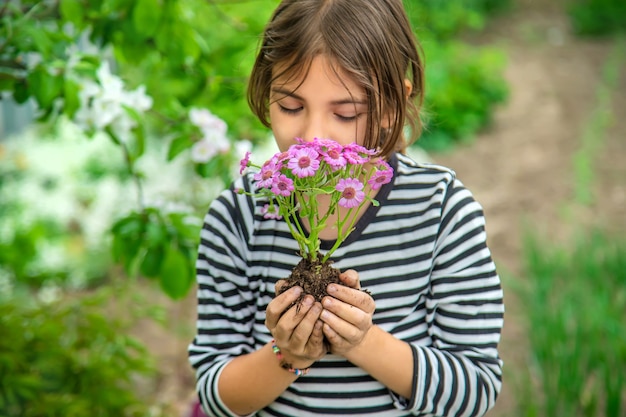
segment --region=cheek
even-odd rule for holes
[[[358,121],[357,124],[356,140],[357,144],[361,145],[363,146],[365,142],[365,137],[367,124],[367,120],[368,119],[364,118],[363,119]]]
[[[367,121],[364,117],[362,120],[358,120],[356,123],[344,125],[345,124],[338,124],[332,133],[336,136],[331,138],[332,139],[344,146],[351,143],[355,142],[360,145],[364,145],[365,141],[365,137]]]
[[[295,143],[294,139],[296,135],[293,124],[278,110],[275,110],[273,105],[270,108],[269,116],[272,132],[278,147],[281,152],[287,150],[291,144]]]

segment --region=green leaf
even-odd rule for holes
[[[42,109],[49,109],[56,98],[62,95],[64,82],[61,76],[52,75],[42,66],[38,66],[27,76],[28,86],[30,91],[34,96]]]
[[[162,12],[162,6],[158,0],[138,0],[135,5],[132,16],[134,27],[138,34],[146,38],[152,37],[156,32],[160,24]]]
[[[15,82],[19,79],[16,73],[14,75],[10,69],[0,68],[0,91],[8,91],[13,90]]]
[[[171,142],[168,150],[167,159],[168,161],[172,161],[174,158],[187,149],[191,147],[194,143],[189,136],[185,135],[186,136],[181,136],[176,138]]]
[[[146,226],[146,244],[151,247],[158,246],[162,244],[167,242],[167,230],[165,225],[159,222],[151,221]]]
[[[132,214],[119,220],[115,222],[112,228],[112,232],[117,235],[125,237],[136,235],[143,233],[143,223],[141,219],[137,213],[132,213]]]
[[[140,215],[135,213],[116,222],[112,228],[113,239],[112,246],[112,255],[114,260],[122,263],[127,273],[131,274],[134,269],[136,259],[140,250],[144,243],[144,226],[143,221]]]
[[[43,56],[44,60],[50,59],[54,48],[54,42],[51,38],[50,33],[38,23],[30,23],[23,25],[23,34],[28,41],[32,43],[36,50]]]
[[[174,299],[179,299],[185,296],[191,287],[192,279],[190,260],[176,247],[170,247],[167,251],[165,258],[161,267],[160,276],[160,283],[162,288],[167,295]]]
[[[141,274],[147,277],[152,278],[157,277],[162,267],[165,251],[164,246],[156,246],[148,248],[144,256],[140,266],[140,270]]]
[[[13,95],[14,100],[19,104],[22,104],[26,102],[30,96],[30,92],[27,85],[25,81],[19,81],[14,84]]]
[[[182,41],[182,48],[184,52],[184,57],[189,57],[193,59],[193,60],[197,59],[201,52],[201,48],[196,41],[197,37],[195,31],[187,27],[180,27],[179,30],[180,38]]]
[[[64,83],[64,100],[65,98],[64,112],[69,118],[73,117],[76,112],[80,107],[79,92],[80,88],[79,84],[72,80],[66,79]]]
[[[76,27],[81,28],[83,27],[84,13],[84,9],[82,4],[77,0],[61,0],[59,6],[62,17],[66,20],[74,24]]]

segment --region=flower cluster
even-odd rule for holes
[[[191,151],[191,158],[194,163],[206,163],[219,153],[225,153],[229,151],[231,144],[227,137],[227,123],[206,109],[198,108],[192,108],[189,112],[189,116],[190,122],[200,130],[202,134],[202,138],[193,145]]]
[[[132,91],[126,90],[123,81],[117,76],[111,73],[108,63],[104,61],[97,71],[97,76],[96,80],[87,79],[82,81],[82,88],[79,93],[80,107],[76,113],[74,119],[75,123],[85,132],[96,131],[101,131],[109,127],[120,141],[127,142],[132,134],[132,130],[138,125],[135,118],[151,109],[153,104],[152,98],[146,94],[145,86],[141,86]],[[135,117],[128,109],[135,113]]]
[[[370,194],[392,180],[393,171],[389,164],[376,156],[376,152],[354,143],[344,146],[331,139],[315,139],[309,143],[300,139],[286,151],[277,153],[262,165],[256,165],[250,161],[250,152],[246,153],[240,164],[240,174],[250,166],[259,170],[253,175],[257,188],[255,195],[269,197],[269,202],[263,209],[264,217],[277,219],[284,218],[293,236],[299,244],[301,257],[315,261],[318,257],[320,245],[319,233],[327,227],[327,223],[331,217],[336,214],[337,239],[333,247],[324,255],[322,262],[325,262],[347,237],[353,229],[356,218],[356,212],[366,203],[379,204]],[[328,204],[327,210],[320,212],[318,196],[326,196]],[[301,225],[296,216],[300,216],[308,220],[310,230],[307,232]]]

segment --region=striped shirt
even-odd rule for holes
[[[370,290],[376,304],[373,323],[412,346],[414,365],[412,398],[402,398],[342,357],[330,354],[314,364],[309,374],[299,378],[274,402],[255,414],[259,416],[480,416],[492,407],[501,388],[501,362],[497,350],[503,319],[503,296],[498,276],[487,245],[482,208],[451,170],[431,164],[419,164],[404,155],[396,154],[389,160],[394,170],[394,180],[380,189],[376,197],[380,206],[370,206],[357,223],[355,230],[333,255],[334,266],[341,270],[353,269],[358,271],[362,288]],[[273,298],[275,281],[287,277],[299,260],[297,245],[283,220],[264,219],[261,210],[267,201],[236,193],[236,189],[254,190],[252,176],[248,173],[212,202],[203,226],[197,263],[198,295],[197,335],[189,347],[190,362],[197,371],[199,397],[210,416],[235,416],[222,402],[216,389],[221,370],[232,358],[259,349],[272,339],[264,324],[266,307]],[[322,251],[331,248],[333,241],[322,241]]]

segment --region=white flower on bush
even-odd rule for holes
[[[109,126],[121,141],[127,141],[131,134],[132,129],[136,127],[137,123],[127,111],[126,107],[131,108],[139,114],[146,112],[152,107],[153,101],[151,97],[147,95],[143,85],[132,91],[125,90],[123,81],[117,76],[111,73],[108,63],[104,61],[97,71],[95,80],[87,79],[83,81],[79,95],[80,107],[73,120],[85,131],[102,131]]]
[[[213,114],[207,109],[192,108],[189,112],[189,118],[192,124],[199,128],[202,134],[202,138],[193,145],[191,149],[191,158],[194,163],[205,163],[220,153],[226,153],[230,150],[231,146],[230,142],[227,137],[227,125],[224,120]]]
[[[41,221],[46,221],[50,231],[43,242],[39,240],[35,260],[29,261],[28,268],[36,274],[68,274],[66,284],[73,288],[80,288],[95,277],[100,277],[109,265],[110,228],[116,219],[138,208],[137,189],[132,181],[120,179],[117,174],[124,166],[119,147],[108,140],[86,140],[77,125],[61,118],[57,129],[51,135],[43,135],[36,129],[29,129],[3,142],[0,151],[0,166],[17,174],[6,177],[0,187],[0,202],[20,208],[0,214],[0,244],[11,242],[18,230],[26,230]],[[189,171],[188,162],[181,158],[163,165],[164,149],[158,145],[158,141],[147,141],[146,155],[137,162],[137,169],[144,174],[142,195],[145,206],[158,208],[164,214],[175,212],[188,213],[185,221],[200,225],[204,209],[224,188],[219,178],[198,178]],[[3,281],[14,281],[15,276],[0,266],[0,293],[10,291]],[[95,177],[88,173],[106,170]],[[194,212],[196,206],[201,208],[202,212]],[[43,292],[45,300],[50,294]]]
[[[195,108],[191,108],[189,112],[189,117],[191,122],[206,134],[210,134],[215,132],[215,134],[225,136],[227,131],[227,124],[223,120],[206,109]]]
[[[230,147],[230,143],[226,140],[212,141],[208,139],[204,138],[194,144],[191,149],[191,158],[193,162],[198,163],[205,163],[211,160],[215,156],[219,153],[224,153],[228,151]]]

